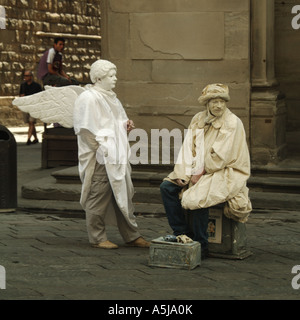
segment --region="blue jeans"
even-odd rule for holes
[[[179,194],[182,188],[174,183],[167,181],[163,181],[160,186],[160,190],[163,202],[170,227],[171,227],[175,236],[185,234],[192,238],[193,240],[201,243],[201,249],[204,250],[208,248],[208,235],[207,230],[208,226],[209,208],[204,208],[193,210],[186,210],[182,208],[180,199],[179,198]]]

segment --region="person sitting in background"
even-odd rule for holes
[[[70,77],[64,72],[63,67],[63,55],[62,53],[64,49],[65,45],[65,39],[61,37],[54,38],[53,48],[51,48],[45,52],[41,59],[39,63],[38,70],[38,78],[42,80],[44,86],[47,85],[60,87],[70,85],[79,85],[78,81]]]
[[[24,75],[24,81],[26,81],[22,83],[20,87],[20,96],[25,96],[34,94],[39,92],[43,90],[42,89],[41,85],[34,81],[33,80],[33,74],[31,70],[25,70]],[[24,123],[28,123],[29,126],[28,133],[27,145],[34,144],[38,143],[38,140],[35,125],[37,120],[29,115],[31,114],[23,112]],[[31,136],[35,137],[33,141],[31,141]]]

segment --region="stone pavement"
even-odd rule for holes
[[[126,247],[115,229],[109,227],[108,234],[110,239],[121,246],[116,250],[104,250],[92,248],[88,245],[84,219],[64,217],[40,213],[27,213],[19,211],[15,213],[1,214],[0,219],[0,263],[6,270],[6,290],[0,290],[0,299],[52,299],[59,300],[63,299],[136,300],[169,300],[187,299],[191,300],[214,299],[300,299],[300,290],[292,289],[292,280],[296,275],[291,273],[293,266],[300,264],[300,224],[298,212],[254,213],[247,226],[248,247],[254,254],[244,260],[233,260],[210,258],[202,261],[202,265],[191,271],[176,269],[155,268],[148,266],[148,249]],[[142,233],[148,240],[170,232],[166,218],[138,217],[138,223]]]
[[[112,227],[108,228],[109,239],[121,247],[116,250],[103,250],[89,247],[84,218],[78,214],[62,215],[52,212],[27,212],[19,208],[14,213],[0,213],[0,265],[6,269],[6,290],[0,290],[0,300],[135,300],[231,300],[288,300],[298,300],[300,296],[300,276],[291,272],[293,267],[300,264],[300,212],[279,210],[270,212],[262,210],[253,212],[247,224],[248,249],[254,254],[243,260],[234,260],[211,258],[203,260],[201,266],[191,270],[158,268],[148,266],[149,249],[126,247],[116,229]],[[22,142],[18,142],[18,190],[19,196],[22,183],[49,174],[50,170],[40,170],[41,156],[41,144],[27,146]],[[158,217],[148,216],[138,216],[137,220],[142,234],[149,240],[171,233],[166,218],[163,214]]]

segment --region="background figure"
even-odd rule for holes
[[[74,130],[77,135],[79,159],[79,172],[82,183],[82,189],[80,202],[86,213],[86,219],[89,241],[93,247],[108,249],[117,249],[117,245],[108,240],[105,227],[108,224],[117,226],[122,237],[128,245],[140,247],[149,247],[150,243],[144,240],[139,233],[132,201],[134,190],[131,178],[131,169],[128,157],[129,146],[127,134],[134,126],[133,122],[129,120],[121,103],[112,90],[115,86],[117,80],[116,75],[116,66],[107,60],[98,60],[91,65],[90,75],[93,85],[88,89],[79,95],[75,103],[74,114]]]
[[[39,63],[38,70],[38,78],[42,80],[44,86],[47,85],[60,87],[70,85],[78,85],[79,83],[78,81],[70,77],[64,72],[63,67],[63,55],[62,53],[64,49],[65,45],[65,39],[60,37],[54,39],[54,43],[52,48],[46,51],[42,57]]]
[[[34,81],[33,80],[33,75],[32,71],[28,70],[25,70],[24,75],[24,80],[25,82],[21,84],[20,89],[20,96],[25,96],[34,94],[39,92],[42,91],[41,85]],[[36,120],[35,118],[31,117],[29,113],[27,113],[23,112],[23,116],[25,124],[26,123],[28,123],[29,127],[28,132],[28,138],[26,143],[27,145],[38,143],[38,140],[35,126]],[[31,136],[35,137],[33,141],[31,141]]]

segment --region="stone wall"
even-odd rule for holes
[[[14,97],[8,96],[4,97],[0,97],[0,124],[9,127],[24,125],[22,114],[18,108],[14,106],[12,106],[12,101]]]
[[[193,115],[200,110],[197,100],[203,88],[209,83],[222,82],[229,86],[232,99],[228,105],[230,109],[240,117],[244,123],[247,134],[249,133],[250,65],[250,41],[249,37],[250,29],[250,15],[249,0],[230,0],[226,1],[212,0],[150,0],[101,0],[102,22],[102,57],[113,61],[118,67],[118,82],[116,90],[120,99],[138,127],[148,130],[152,128],[178,128],[182,129],[187,127]]]
[[[32,69],[35,75],[39,60],[45,50],[52,47],[54,37],[60,35],[64,36],[66,40],[66,46],[64,52],[64,66],[68,74],[85,83],[89,82],[89,68],[91,63],[100,58],[100,1],[87,0],[83,1],[63,0],[45,0],[41,1],[35,0],[0,0],[0,4],[5,8],[6,14],[6,29],[0,29],[0,96],[13,96],[18,95],[20,83],[23,81],[22,76],[23,69]],[[2,108],[0,104],[0,122],[5,125],[6,121],[10,123],[15,112],[16,124],[19,124],[21,118],[16,109],[8,110],[12,106],[7,106],[8,99],[1,99],[2,103]]]

